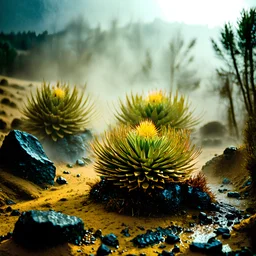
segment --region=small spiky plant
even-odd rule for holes
[[[186,96],[179,96],[177,92],[173,97],[172,93],[168,94],[160,90],[153,92],[149,93],[146,97],[142,95],[136,94],[135,95],[131,93],[130,98],[127,94],[125,103],[120,100],[120,110],[115,116],[121,123],[130,125],[134,126],[138,125],[141,121],[146,120],[151,120],[155,125],[158,128],[169,126],[173,128],[191,129],[199,122],[199,118],[194,118],[193,111],[190,111],[190,105],[185,97]]]
[[[94,113],[93,109],[94,105],[89,102],[89,96],[85,96],[81,93],[79,97],[78,89],[75,86],[71,91],[70,85],[57,83],[56,87],[44,82],[41,88],[37,88],[36,95],[31,95],[22,111],[25,116],[23,124],[23,129],[33,134],[42,140],[49,138],[55,142],[69,135],[77,134],[85,130],[91,117]]]
[[[194,166],[194,159],[200,154],[200,150],[196,149],[191,143],[189,137],[189,132],[186,130],[162,129],[159,132],[151,121],[143,121],[135,128],[124,126],[120,126],[105,134],[101,142],[96,138],[93,144],[93,149],[96,156],[95,168],[98,174],[102,175],[106,179],[112,181],[114,185],[131,190],[142,188],[144,190],[151,190],[155,188],[164,188],[166,183],[174,181],[182,181],[188,178]]]

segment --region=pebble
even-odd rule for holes
[[[56,179],[56,182],[61,185],[66,184],[68,184],[67,180],[64,178],[60,176]]]
[[[83,160],[79,159],[76,161],[77,166],[78,165],[81,166],[85,166],[85,162]]]
[[[228,192],[227,195],[228,197],[233,198],[240,198],[241,196],[239,192]]]

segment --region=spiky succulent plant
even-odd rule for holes
[[[194,166],[194,159],[199,155],[200,150],[190,143],[189,132],[185,130],[165,129],[157,130],[154,124],[150,121],[143,121],[135,128],[124,126],[120,126],[106,133],[102,140],[96,139],[92,146],[96,157],[95,168],[97,172],[108,180],[113,181],[113,184],[131,190],[139,188],[146,190],[150,190],[156,188],[164,188],[166,183],[173,181],[181,181],[188,178]]]
[[[190,129],[198,123],[199,119],[193,116],[193,111],[190,111],[190,104],[188,103],[188,99],[183,96],[179,96],[177,92],[173,97],[172,93],[168,94],[160,90],[153,92],[149,93],[146,97],[142,95],[136,94],[126,95],[126,102],[122,102],[120,99],[120,111],[116,113],[116,117],[121,123],[134,126],[138,125],[141,121],[146,120],[151,120],[156,126],[158,128],[165,126],[169,126],[175,128],[181,128]]]
[[[33,134],[42,140],[50,138],[55,142],[69,135],[77,134],[85,130],[94,112],[94,105],[90,102],[89,97],[79,93],[78,89],[75,86],[72,90],[69,85],[57,83],[56,87],[44,82],[41,88],[37,88],[35,97],[32,93],[22,111],[25,116],[23,123],[24,130],[25,130]]]

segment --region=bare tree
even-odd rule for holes
[[[187,90],[192,90],[196,88],[200,85],[200,80],[196,74],[196,70],[191,67],[194,61],[194,56],[192,52],[196,44],[196,39],[194,38],[192,39],[186,44],[184,39],[180,33],[177,33],[171,40],[169,44],[170,60],[170,90],[178,89]]]

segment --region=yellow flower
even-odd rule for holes
[[[148,121],[143,121],[136,127],[136,131],[138,135],[143,137],[152,138],[156,136],[157,136],[157,130],[154,124],[152,123],[154,122]]]
[[[146,101],[150,103],[154,103],[158,104],[162,102],[164,98],[163,92],[160,90],[161,91],[152,92],[149,94],[146,100]]]
[[[65,92],[62,88],[58,87],[54,87],[53,90],[53,95],[58,98],[63,99],[65,95]]]

